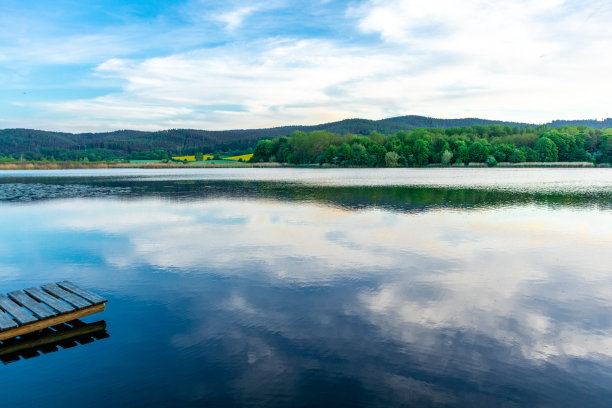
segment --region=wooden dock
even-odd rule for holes
[[[64,281],[11,292],[6,295],[0,294],[0,341],[30,333],[96,313],[103,311],[107,300],[96,294],[82,288],[68,281]]]

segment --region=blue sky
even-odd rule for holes
[[[431,0],[427,2],[409,0],[311,1],[148,1],[114,0],[83,2],[71,0],[33,1],[1,0],[0,17],[0,128],[22,127],[70,131],[185,128],[218,129],[253,128],[293,124],[311,124],[357,117],[375,119],[410,114],[448,118],[477,117],[540,123],[555,119],[612,117],[610,98],[612,87],[612,29],[612,3],[608,0],[562,1]]]

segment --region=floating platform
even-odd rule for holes
[[[0,294],[0,341],[23,335],[84,317],[105,310],[107,300],[96,294],[80,287],[69,281],[56,282],[37,287],[10,292],[6,295]]]

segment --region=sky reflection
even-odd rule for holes
[[[27,205],[3,205],[0,214],[0,272],[7,291],[58,279],[71,278],[111,299],[106,319],[113,335],[104,347],[141,347],[158,353],[157,347],[172,347],[159,355],[165,371],[180,366],[184,371],[172,380],[158,369],[142,375],[143,384],[156,374],[156,383],[184,403],[222,402],[222,395],[233,395],[230,405],[253,400],[283,405],[323,384],[322,398],[344,390],[346,405],[388,405],[389,401],[399,404],[461,405],[468,401],[491,405],[523,406],[556,398],[569,404],[577,400],[560,398],[563,388],[579,387],[577,396],[592,395],[595,401],[611,402],[612,395],[604,386],[612,377],[612,253],[612,212],[596,208],[522,205],[500,208],[463,209],[442,207],[423,212],[409,213],[374,207],[355,209],[312,202],[255,198],[173,200],[151,197],[136,199],[78,199],[38,202]],[[151,342],[146,335],[152,328],[151,308],[171,321]],[[150,364],[137,359],[142,369]],[[185,380],[190,373],[198,379]]]

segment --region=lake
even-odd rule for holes
[[[58,344],[54,348],[4,357],[0,366],[0,399],[5,406],[84,407],[151,406],[439,407],[612,407],[612,169],[301,169],[221,169],[9,171],[0,173],[0,293],[68,279],[109,299],[106,311],[82,319],[83,325],[99,324],[96,335]]]

